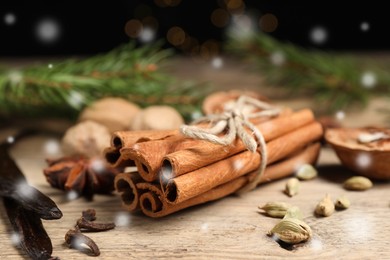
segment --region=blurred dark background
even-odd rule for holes
[[[390,40],[387,34],[390,18],[387,8],[380,6],[379,1],[375,3],[368,2],[318,1],[274,1],[213,0],[201,1],[179,0],[151,0],[137,1],[133,0],[99,1],[34,1],[2,0],[0,4],[0,30],[1,34],[0,47],[0,57],[51,55],[86,55],[109,50],[122,43],[135,39],[139,45],[161,39],[165,40],[165,47],[173,47],[179,53],[187,53],[201,50],[202,43],[216,46],[219,52],[223,52],[223,46],[226,40],[226,33],[236,19],[240,19],[241,23],[249,28],[251,22],[253,29],[262,31],[284,41],[289,41],[301,46],[326,50],[355,51],[381,51],[390,49]],[[242,20],[243,15],[246,19]]]

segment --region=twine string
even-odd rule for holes
[[[270,104],[248,96],[242,95],[233,104],[231,108],[225,108],[224,112],[220,114],[213,114],[200,118],[192,123],[194,125],[184,125],[180,127],[181,134],[191,138],[204,140],[221,145],[231,145],[237,137],[242,141],[244,145],[249,151],[254,152],[258,150],[261,156],[260,166],[255,178],[238,192],[244,192],[254,189],[261,178],[265,170],[268,156],[265,139],[261,132],[249,120],[250,119],[265,117],[272,117],[276,116],[280,113],[280,109],[275,107]],[[197,126],[194,124],[205,123],[211,123],[211,127],[207,128]],[[255,111],[255,112],[246,110],[248,107]]]

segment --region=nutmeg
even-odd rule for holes
[[[65,133],[62,139],[62,150],[65,155],[81,155],[91,158],[89,157],[101,156],[104,149],[110,145],[111,134],[107,128],[103,125],[93,121],[88,120],[88,121],[79,122],[79,123],[69,128]]]
[[[111,133],[115,131],[124,130],[129,130],[132,123],[134,117],[140,110],[139,106],[122,98],[116,97],[107,97],[96,101],[86,108],[80,113],[78,121],[91,120],[106,126]]]
[[[177,110],[169,106],[162,105],[158,106],[150,106],[140,111],[135,117],[131,126],[131,130],[167,130],[179,128],[184,122],[184,120]]]

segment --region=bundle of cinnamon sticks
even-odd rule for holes
[[[137,170],[133,172],[125,172],[117,175],[114,182],[116,191],[120,193],[123,206],[130,212],[140,210],[146,215],[152,217],[161,217],[191,206],[222,198],[236,192],[255,179],[262,157],[259,153],[247,150],[240,139],[236,139],[232,144],[227,146],[206,141],[186,137],[177,130],[119,131],[114,133],[111,142],[111,146],[105,150],[105,157],[108,163],[114,167],[134,166]],[[307,109],[296,111],[286,109],[277,116],[255,123],[255,127],[261,132],[265,140],[268,153],[265,170],[256,185],[288,176],[294,173],[301,164],[315,164],[320,150],[320,140],[324,134],[321,124],[317,122],[311,110]]]

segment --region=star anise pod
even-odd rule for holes
[[[72,191],[76,192],[78,196],[84,196],[88,199],[92,199],[94,194],[110,194],[114,189],[114,177],[119,173],[118,169],[107,166],[104,160],[100,158],[87,158],[80,156],[74,156],[70,157],[64,157],[57,159],[48,159],[46,160],[48,167],[43,170],[46,179],[50,184],[51,186],[68,192]]]

